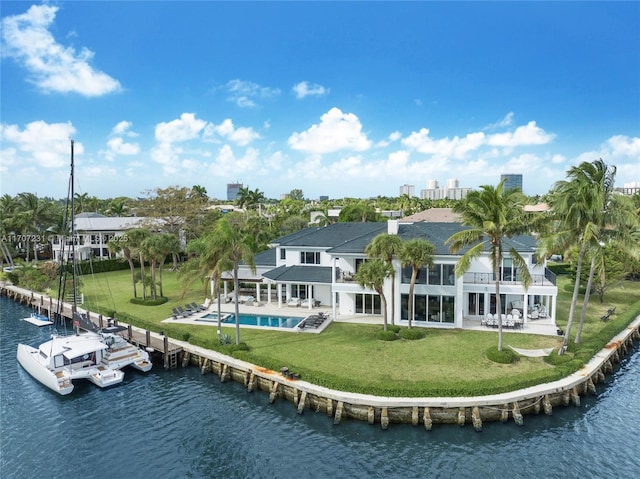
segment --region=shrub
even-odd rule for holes
[[[519,356],[510,348],[505,348],[501,351],[498,351],[498,348],[494,346],[486,350],[486,357],[491,361],[502,364],[510,364],[519,360]]]
[[[393,332],[396,334],[398,334],[402,328],[400,326],[396,325],[388,325],[388,330]]]
[[[426,335],[426,331],[420,328],[404,328],[400,330],[399,335],[402,338],[408,340],[416,340],[424,338]]]
[[[389,330],[387,331],[382,330],[377,333],[376,336],[378,340],[387,341],[394,341],[400,338],[398,336],[394,331]]]
[[[148,299],[136,298],[132,298],[128,301],[133,304],[147,306],[157,306],[165,303],[168,302],[169,298],[165,297],[160,297],[156,299],[152,299],[146,298]]]
[[[543,360],[547,363],[551,365],[555,366],[567,363],[573,360],[572,354],[557,355],[557,351],[554,350],[550,355],[546,356]]]
[[[223,334],[219,339],[221,345],[226,346],[224,345],[229,345],[232,343],[232,339],[230,335],[228,334]]]

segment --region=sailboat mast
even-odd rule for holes
[[[75,315],[77,311],[77,303],[76,299],[77,289],[76,264],[75,242],[76,242],[75,208],[74,165],[74,140],[70,139],[71,149],[71,161],[70,170],[71,168],[70,181],[71,221],[71,228],[70,232],[71,236],[71,251],[70,251],[72,262],[72,293],[73,297],[72,302],[72,315],[74,323],[76,327],[76,333],[79,334],[79,325],[75,320]]]

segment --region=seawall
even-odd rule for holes
[[[353,419],[379,425],[384,429],[394,423],[421,425],[428,431],[435,424],[470,424],[477,430],[481,430],[484,421],[514,421],[521,426],[526,415],[543,413],[551,416],[555,407],[579,406],[584,395],[595,393],[595,384],[602,382],[633,346],[633,342],[640,340],[640,315],[633,322],[617,335],[580,370],[560,380],[505,393],[493,395],[469,397],[432,397],[410,398],[387,397],[345,392],[326,388],[298,379],[284,371],[274,371],[182,341],[172,339],[174,360],[170,363],[165,355],[164,367],[193,365],[200,368],[202,374],[211,373],[216,374],[222,382],[231,380],[241,383],[250,392],[258,390],[267,393],[269,401],[284,400],[291,401],[299,414],[307,410],[326,414],[336,425],[345,419]],[[2,293],[33,306],[39,306],[45,302],[39,294],[2,284]],[[146,337],[155,340],[168,340],[159,334],[146,331]]]

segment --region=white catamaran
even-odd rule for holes
[[[108,387],[122,382],[124,377],[121,367],[130,366],[142,371],[150,371],[152,364],[148,352],[128,342],[116,333],[126,329],[119,326],[112,326],[99,330],[84,314],[77,312],[75,301],[76,295],[76,269],[73,263],[72,268],[73,276],[73,322],[75,326],[75,334],[69,335],[53,334],[50,340],[43,343],[36,348],[25,344],[19,344],[17,350],[17,360],[28,373],[45,386],[62,395],[70,394],[74,389],[73,381],[77,379],[86,379],[101,387]],[[74,167],[73,139],[71,145],[71,168],[70,191],[71,205],[70,212],[74,211],[73,199],[74,195],[73,181]],[[75,263],[75,255],[73,249],[75,241],[75,227],[73,217],[71,223],[71,261]]]

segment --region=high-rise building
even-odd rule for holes
[[[513,189],[519,189],[521,192],[523,189],[523,174],[501,174],[501,181],[506,179],[504,186],[504,190]]]
[[[471,190],[471,188],[467,188],[459,187],[459,181],[456,179],[448,179],[445,187],[440,188],[437,180],[427,180],[427,188],[422,190],[420,195],[421,199],[438,200],[447,198],[456,200],[464,198]]]
[[[399,195],[401,196],[405,194],[410,197],[416,196],[415,195],[415,189],[414,185],[410,185],[406,184],[400,187],[400,191]]]
[[[227,200],[230,201],[234,201],[236,200],[239,193],[239,191],[243,186],[243,184],[237,183],[230,183],[228,184],[227,185]]]

